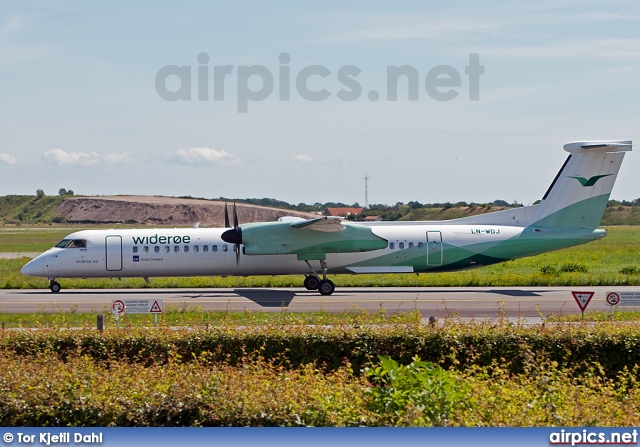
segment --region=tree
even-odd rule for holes
[[[44,191],[42,189],[38,189],[36,193],[38,199],[44,197],[45,195]]]

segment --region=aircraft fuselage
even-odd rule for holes
[[[235,246],[220,239],[225,228],[176,228],[172,229],[86,230],[68,235],[63,241],[70,241],[67,247],[53,247],[28,263],[22,270],[23,274],[53,278],[144,277],[185,276],[231,276],[301,274],[311,273],[309,267],[294,254],[274,255],[245,255],[240,245],[241,255],[236,263]],[[520,227],[488,225],[406,224],[391,223],[371,227],[374,234],[388,241],[386,248],[367,252],[327,253],[328,273],[416,273],[434,271],[449,271],[482,266],[583,243],[604,236],[602,230],[589,230],[560,231],[550,234]],[[321,269],[319,261],[310,261],[315,268]]]

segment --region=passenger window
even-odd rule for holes
[[[147,246],[143,246],[143,253],[148,253],[149,251],[149,247]]]
[[[154,248],[154,252],[157,253],[161,252],[160,251],[160,247],[159,246],[155,246]]]
[[[139,247],[135,246],[133,248],[133,253],[138,253],[138,248]]]
[[[206,246],[203,246],[203,252],[208,252],[208,245],[204,245]]]
[[[228,247],[226,244],[222,246],[222,250],[223,252],[227,252],[228,251]]]
[[[178,246],[174,246],[174,251],[175,253],[179,253],[180,249],[180,247]]]
[[[170,251],[170,247],[169,246],[165,246],[164,248],[164,252],[167,253],[171,252]]]
[[[413,242],[409,242],[408,247],[409,248],[411,249],[414,248],[414,244]]]
[[[198,245],[194,245],[193,250],[194,252],[198,252],[199,251],[199,247]]]
[[[189,246],[187,245],[184,246],[184,251],[185,253],[189,252]]]
[[[389,248],[393,250],[395,248],[395,244],[394,242],[390,242],[389,244]]]
[[[212,245],[212,252],[217,252],[218,250],[218,249],[217,245]]]
[[[404,245],[405,246],[404,242],[399,242],[399,249],[404,249]]]

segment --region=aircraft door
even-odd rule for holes
[[[442,242],[442,235],[440,231],[427,231],[427,266],[437,266],[442,265],[443,261]]]
[[[106,271],[121,271],[123,263],[122,258],[122,237],[118,235],[110,235],[105,238],[106,266]]]

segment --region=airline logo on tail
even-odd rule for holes
[[[575,176],[568,176],[571,178],[577,179],[582,185],[583,187],[587,187],[594,186],[597,181],[602,178],[605,177],[612,175],[613,174],[606,174],[604,175],[597,175],[587,179],[583,177]]]

